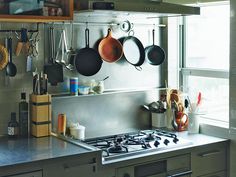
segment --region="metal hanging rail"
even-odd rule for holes
[[[10,33],[21,32],[21,29],[19,30],[6,29],[2,30],[4,29],[0,29],[0,33],[4,33],[2,32],[6,33]],[[26,32],[34,33],[39,31],[39,23],[37,23],[37,28],[34,30],[29,30]]]
[[[92,26],[118,26],[122,24],[123,23],[115,23],[111,22],[113,23],[106,22],[108,23],[104,22],[53,22],[52,25],[61,25],[65,24],[63,25],[68,25],[72,23],[75,25],[79,25]],[[164,24],[150,24],[136,23],[132,23],[136,26],[137,25],[141,25],[141,26],[145,25],[159,27],[166,27],[166,25]]]

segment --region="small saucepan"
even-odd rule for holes
[[[125,37],[123,41],[123,48],[124,56],[128,63],[129,63],[134,66],[138,70],[142,70],[141,66],[144,62],[145,58],[145,50],[140,40],[137,38],[133,36],[127,36],[129,37]]]
[[[113,38],[111,33],[111,29],[109,27],[108,31],[108,35],[100,41],[98,48],[98,51],[100,55],[103,60],[110,63],[118,61],[122,56],[123,54],[123,48],[121,43],[117,39]]]
[[[155,44],[154,39],[155,35],[155,31],[154,28],[152,32],[153,38],[153,45],[149,46],[145,48],[145,58],[148,62],[149,63],[152,65],[159,65],[163,63],[165,59],[166,55],[164,50],[160,47],[156,45]]]

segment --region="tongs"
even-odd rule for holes
[[[65,29],[63,29],[60,36],[59,44],[57,50],[55,61],[60,64],[61,64],[67,68],[69,70],[73,70],[73,66],[69,63],[68,64],[65,60],[65,56],[67,57],[66,59],[68,59],[68,55],[67,54],[71,51],[69,50],[68,49],[67,45],[66,34]],[[61,59],[60,56],[60,52],[61,54]]]

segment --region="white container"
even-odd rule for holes
[[[188,133],[192,134],[195,133],[199,133],[199,118],[200,114],[194,113],[189,113],[188,116],[189,121],[188,126]]]
[[[167,122],[166,113],[157,113],[153,112],[151,113],[152,115],[152,125],[153,127],[162,128],[167,126]]]
[[[85,95],[89,94],[90,87],[88,86],[78,86],[78,93],[81,95]]]
[[[74,137],[72,138],[84,140],[85,138],[85,127],[81,125],[80,125],[76,127],[70,127],[70,134]]]

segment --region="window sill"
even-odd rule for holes
[[[219,124],[219,123],[218,121],[216,125],[216,121],[215,124],[213,120],[213,122],[209,121],[208,120],[206,125],[206,123],[200,123],[200,133],[205,134],[211,136],[219,137],[221,138],[225,138],[229,139],[230,138],[229,133],[229,124],[225,123]]]

